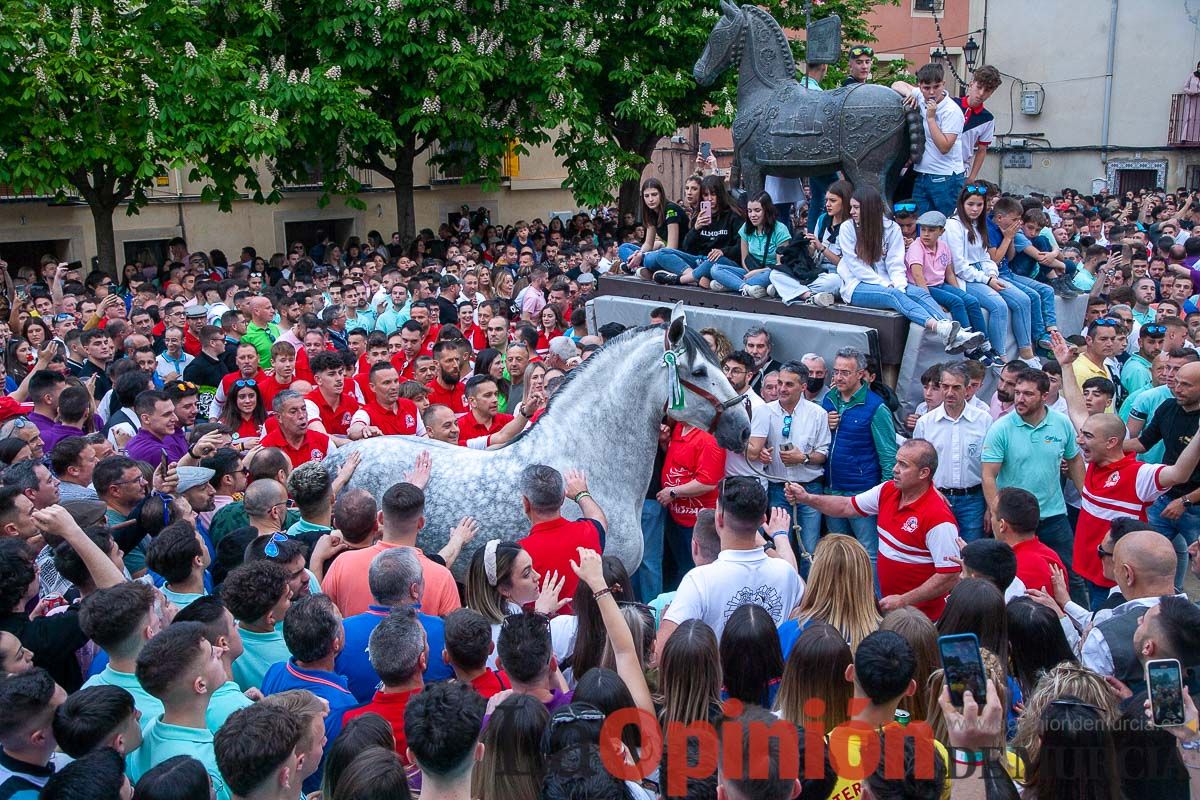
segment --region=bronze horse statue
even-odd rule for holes
[[[809,91],[796,80],[796,66],[788,41],[776,20],[763,9],[720,0],[721,14],[692,73],[701,86],[709,85],[727,68],[738,65],[737,109],[732,130],[735,149],[735,162],[743,187],[750,196],[763,190],[765,175],[793,178],[830,173],[840,169],[855,186],[874,185],[888,203],[906,161],[920,159],[924,148],[924,130],[920,113],[905,107],[900,96],[888,87],[870,84],[856,84],[831,91]]]

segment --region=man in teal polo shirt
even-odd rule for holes
[[[133,695],[135,707],[141,714],[141,724],[144,729],[152,719],[163,713],[163,704],[140,684],[135,674],[137,658],[147,641],[159,633],[166,624],[167,602],[157,590],[143,582],[127,582],[110,588],[102,589],[88,596],[80,607],[80,629],[108,655],[109,662],[101,672],[91,677],[83,684],[84,688],[101,685],[118,686]]]
[[[1016,487],[1030,491],[1037,498],[1042,516],[1036,535],[1042,542],[1053,549],[1069,569],[1072,563],[1073,531],[1066,515],[1066,507],[1061,486],[1061,463],[1066,460],[1070,479],[1081,490],[1084,477],[1084,463],[1076,442],[1076,432],[1067,416],[1046,407],[1045,400],[1049,390],[1049,376],[1041,370],[1029,369],[1019,374],[1016,380],[1013,411],[999,418],[986,433],[982,453],[982,472],[984,495],[990,509],[995,510],[999,488]]]
[[[231,795],[217,766],[213,746],[213,735],[208,729],[206,717],[212,694],[227,681],[222,657],[225,649],[211,644],[205,636],[204,626],[196,622],[183,622],[171,625],[147,643],[137,658],[136,676],[143,687],[162,702],[164,711],[143,728],[143,744],[127,759],[127,771],[132,784],[153,767],[174,756],[185,755],[201,761],[210,777],[218,800],[231,800]]]
[[[223,649],[222,661],[227,679],[212,695],[206,714],[207,728],[215,735],[222,725],[234,712],[250,705],[254,702],[232,678],[232,664],[244,653],[244,644],[233,615],[217,597],[207,595],[197,599],[179,612],[172,624],[187,622],[197,622],[204,626],[206,639],[212,644]],[[255,689],[248,692],[258,698],[262,694]]]
[[[270,348],[280,336],[280,330],[278,325],[272,321],[275,316],[275,310],[270,300],[264,297],[255,297],[250,299],[248,306],[250,311],[251,321],[247,326],[246,332],[242,335],[241,342],[253,345],[259,354],[260,367],[264,369],[270,368],[271,362]]]

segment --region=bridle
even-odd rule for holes
[[[683,351],[670,347],[669,341],[665,341],[666,351],[665,356],[673,354],[674,359],[665,359],[670,369],[676,370],[674,378],[682,388],[690,391],[710,404],[714,413],[706,432],[714,434],[722,416],[728,410],[741,404],[750,418],[750,402],[748,398],[741,395],[736,395],[728,400],[724,401],[719,400],[714,394],[682,376],[674,365],[681,356],[685,355]],[[666,415],[670,400],[664,404],[663,414]]]

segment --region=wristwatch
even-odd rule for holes
[[[669,489],[668,492],[670,498],[672,499],[676,499],[677,495],[674,489]]]
[[[1185,508],[1192,508],[1196,503],[1185,496],[1181,498],[1183,504]]]
[[[808,452],[802,452],[801,454],[803,457],[803,464],[808,464],[810,460],[810,456]]]

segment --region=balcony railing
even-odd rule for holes
[[[1190,95],[1180,93],[1172,95],[1168,135],[1168,144],[1172,146],[1189,147],[1200,147],[1200,95]]]
[[[283,185],[283,191],[318,191],[324,188],[322,173],[319,167],[313,167],[308,170],[308,175],[304,178],[300,178],[293,182]],[[363,188],[371,188],[374,174],[371,170],[351,168],[350,172]]]

